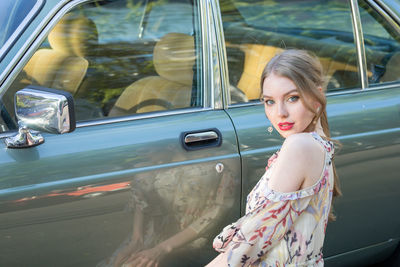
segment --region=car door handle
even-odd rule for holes
[[[208,130],[204,130],[192,132],[186,132],[182,133],[181,137],[183,146],[186,150],[195,150],[204,148],[220,146],[222,142],[222,136],[219,130],[215,129],[206,129]]]

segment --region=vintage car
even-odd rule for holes
[[[366,266],[370,264],[400,265],[400,2],[385,0],[302,0],[257,1],[247,0],[2,0],[0,4],[0,216],[0,266],[119,266],[129,257],[140,251],[152,249],[169,239],[177,242],[157,259],[159,266],[203,266],[218,254],[212,248],[212,240],[224,226],[238,219],[244,212],[247,195],[263,173],[268,159],[284,142],[276,131],[266,131],[270,125],[260,101],[260,75],[267,62],[278,52],[288,48],[308,49],[321,59],[325,72],[331,135],[342,144],[335,157],[343,195],[335,200],[334,208],[337,220],[328,224],[323,254],[326,266]]]

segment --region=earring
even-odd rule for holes
[[[271,126],[270,125],[267,129],[267,130],[269,133],[271,135],[273,131],[273,127]]]

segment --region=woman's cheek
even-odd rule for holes
[[[267,118],[273,126],[274,123],[273,116],[270,111],[265,110],[265,113]]]

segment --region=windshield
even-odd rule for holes
[[[38,0],[1,0],[0,3],[0,49],[7,42],[18,27],[27,16],[34,6]]]

